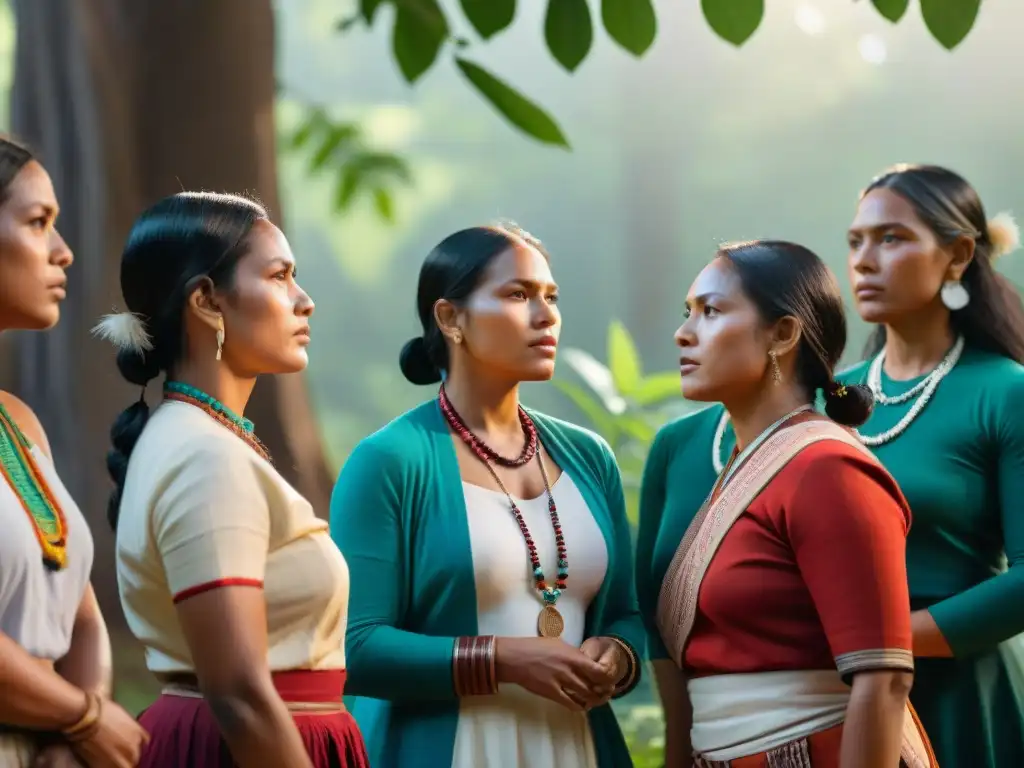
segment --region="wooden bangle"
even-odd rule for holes
[[[620,694],[630,689],[635,682],[639,667],[639,661],[636,654],[630,645],[621,639],[615,636],[610,636],[609,639],[616,643],[626,656],[627,660],[627,671],[616,684],[615,689],[616,694]]]
[[[497,691],[495,668],[495,638],[490,636],[457,637],[453,650],[453,683],[456,695],[463,696],[490,695]]]
[[[453,647],[452,672],[454,690],[457,696],[462,697],[464,690],[464,686],[462,676],[464,669],[462,660],[463,652],[462,638],[458,636],[455,640]]]
[[[102,712],[102,698],[94,692],[86,692],[87,702],[86,710],[76,723],[61,731],[63,738],[70,742],[81,742],[93,736],[98,729]]]

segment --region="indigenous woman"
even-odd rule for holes
[[[140,718],[153,737],[139,764],[145,768],[285,767],[342,768],[367,765],[361,736],[342,702],[345,674],[344,637],[349,586],[347,565],[309,504],[280,476],[243,413],[258,375],[296,372],[306,368],[312,301],[296,282],[295,261],[286,239],[259,204],[231,195],[182,193],[160,201],[140,216],[130,233],[121,263],[121,287],[128,312],[106,317],[96,331],[118,344],[117,367],[128,381],[142,388],[165,371],[164,401],[151,415],[142,396],[115,420],[107,463],[115,484],[108,511],[116,532],[116,566],[121,600],[130,628],[145,648],[148,667],[164,682],[163,694]]]
[[[470,228],[447,237],[428,257],[420,272],[417,307],[424,333],[407,344],[401,354],[401,371],[414,384],[444,383],[437,398],[414,408],[359,444],[340,474],[331,503],[331,531],[349,562],[355,580],[373,586],[353,597],[348,634],[352,693],[361,697],[354,712],[366,734],[374,768],[501,766],[505,768],[615,768],[632,764],[608,701],[631,690],[638,680],[643,631],[635,599],[629,536],[620,477],[610,447],[593,433],[520,406],[519,383],[551,379],[560,329],[556,288],[542,244],[519,228],[496,226]]]
[[[866,389],[836,384],[832,371],[845,346],[846,326],[838,285],[829,269],[809,250],[791,243],[760,241],[724,247],[696,279],[687,298],[687,319],[678,331],[683,394],[690,399],[722,402],[735,426],[736,445],[700,511],[666,508],[667,501],[690,500],[673,487],[687,480],[672,427],[661,439],[646,475],[639,559],[655,561],[650,570],[663,574],[655,595],[644,596],[650,623],[657,628],[658,684],[666,704],[667,766],[706,766],[738,768],[872,768],[933,765],[926,739],[906,705],[914,668],[904,559],[909,510],[894,480],[844,426],[862,423],[871,408]],[[825,394],[827,419],[811,410],[816,392]],[[692,517],[681,538],[677,520]]]
[[[38,419],[27,405],[5,391],[0,394],[0,597],[0,768],[86,765],[123,768],[135,765],[146,734],[128,714],[110,700],[111,664],[109,637],[90,582],[94,545],[86,520],[66,491],[52,463],[49,444]],[[46,330],[57,324],[73,255],[55,227],[59,208],[49,174],[27,149],[12,140],[0,138],[0,330]]]
[[[1024,309],[1014,287],[994,270],[994,259],[1017,246],[1017,231],[1007,215],[988,222],[977,192],[961,177],[941,167],[905,166],[891,170],[874,181],[862,195],[849,234],[849,272],[859,314],[879,327],[869,345],[869,359],[842,376],[845,382],[867,383],[875,399],[875,411],[859,433],[900,484],[915,515],[907,550],[916,674],[911,699],[931,737],[942,768],[999,768],[1024,765],[1024,537]]]

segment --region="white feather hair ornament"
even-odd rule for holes
[[[1008,212],[1001,212],[992,218],[987,224],[988,236],[992,246],[992,258],[997,259],[1014,251],[1020,247],[1020,230],[1012,215]]]
[[[121,351],[131,351],[141,355],[153,348],[152,340],[140,315],[130,312],[119,312],[104,315],[96,326],[92,329],[92,333],[96,336],[112,343]]]

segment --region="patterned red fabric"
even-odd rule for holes
[[[683,659],[690,676],[787,670],[835,669],[836,657],[856,651],[912,648],[904,545],[910,521],[910,510],[898,486],[885,470],[842,442],[826,440],[807,447],[778,474],[727,533],[705,574],[698,597],[698,612]]]

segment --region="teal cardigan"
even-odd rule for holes
[[[331,497],[330,532],[349,564],[351,583],[346,649],[348,675],[345,693],[354,696],[350,708],[365,737],[373,768],[401,768],[416,765],[444,768],[451,765],[459,708],[452,677],[452,660],[455,637],[478,635],[476,593],[468,522],[456,452],[436,399],[416,407],[359,443],[344,466]],[[633,577],[631,544],[620,477],[613,454],[603,439],[583,428],[531,411],[542,442],[554,460],[575,481],[602,531],[608,549],[608,568],[602,587],[587,611],[585,637],[616,635],[636,650],[644,649],[644,630],[637,603]],[[619,768],[633,765],[610,705],[591,710],[589,717],[600,768]]]

